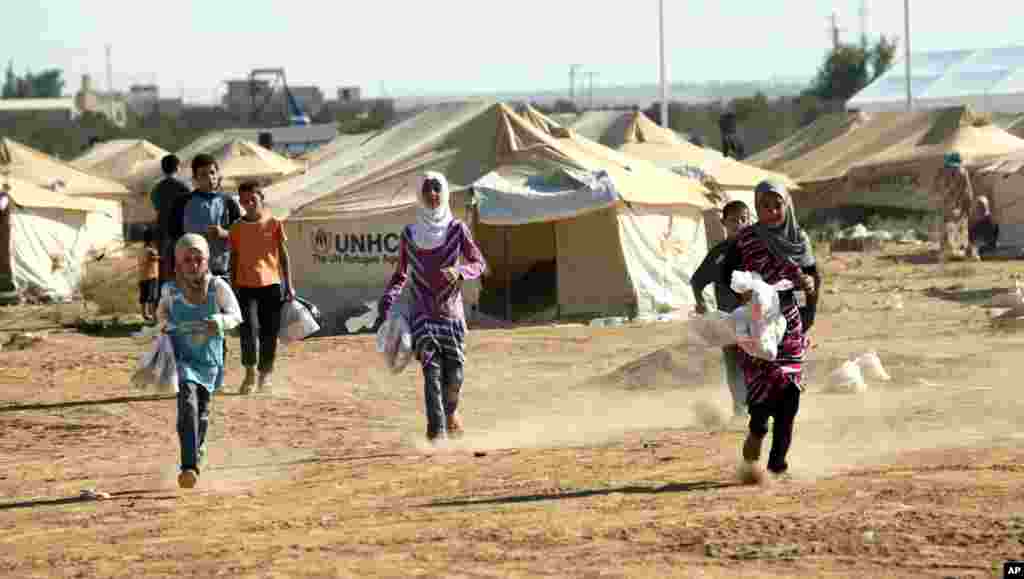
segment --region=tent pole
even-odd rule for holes
[[[556,322],[561,319],[559,284],[558,261],[558,244],[557,221],[552,223],[553,231],[554,257],[555,273],[554,284],[556,303]]]
[[[504,226],[504,246],[505,276],[505,309],[507,321],[512,322],[511,296],[511,276],[510,243],[509,226]]]

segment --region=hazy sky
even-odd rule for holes
[[[0,58],[13,60],[18,71],[63,67],[69,93],[77,90],[82,73],[91,73],[97,86],[106,87],[104,44],[112,44],[113,88],[123,90],[133,83],[157,82],[164,97],[184,95],[187,100],[210,102],[222,92],[222,80],[244,78],[253,67],[285,66],[290,85],[316,84],[332,99],[338,85],[361,85],[366,95],[455,94],[539,88],[568,90],[568,65],[577,63],[598,73],[594,86],[658,82],[658,0],[516,0],[396,0],[320,2],[273,0],[171,0],[164,2],[113,0],[12,0],[5,3]],[[666,43],[671,81],[746,80],[811,77],[830,43],[827,18],[836,9],[847,40],[860,35],[859,0],[666,0]],[[954,14],[950,0],[911,0],[912,48],[918,50],[991,47],[1023,43],[1024,1],[974,0]],[[896,0],[869,1],[869,32],[903,36],[903,2]]]

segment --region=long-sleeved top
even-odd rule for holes
[[[455,320],[465,326],[465,320],[461,286],[462,280],[478,279],[486,269],[486,262],[468,227],[462,221],[453,220],[446,232],[444,242],[436,248],[427,250],[417,248],[412,235],[412,226],[406,226],[401,237],[396,271],[379,303],[378,312],[381,319],[386,319],[392,306],[411,276],[412,280],[411,292],[413,300],[410,316],[410,324],[414,330],[425,320]],[[450,283],[440,271],[448,267],[455,267],[460,279]]]
[[[157,310],[157,318],[161,325],[166,325],[174,347],[179,381],[200,384],[212,392],[223,384],[224,374],[224,332],[238,326],[242,320],[240,307],[233,291],[227,281],[213,276],[209,284],[207,298],[203,304],[193,304],[188,301],[176,283],[165,284]],[[216,322],[217,332],[212,337],[208,334],[207,321]]]
[[[156,185],[150,195],[150,199],[157,214],[157,224],[156,239],[169,242],[171,233],[170,223],[173,217],[174,207],[179,198],[189,195],[190,191],[187,185],[179,179],[173,176],[167,176]]]
[[[975,222],[969,229],[969,239],[971,244],[978,247],[980,252],[991,251],[997,248],[999,233],[999,226],[994,221],[990,215]]]
[[[704,306],[703,290],[709,284],[714,284],[715,295],[718,311],[731,312],[740,306],[739,300],[735,293],[730,289],[731,280],[725,278],[723,265],[729,249],[735,241],[725,240],[714,246],[708,253],[691,278],[691,286],[698,306]]]

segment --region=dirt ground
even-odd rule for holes
[[[881,255],[839,254],[821,259],[827,276],[791,458],[794,480],[743,486],[736,475],[744,427],[722,422],[728,403],[716,352],[693,343],[682,321],[599,329],[575,325],[472,331],[463,403],[469,437],[443,452],[424,447],[421,384],[416,367],[394,377],[384,368],[369,335],[312,339],[283,350],[275,392],[246,397],[235,395],[240,375],[237,340],[231,340],[228,387],[214,398],[209,463],[196,490],[177,489],[173,399],[132,390],[127,384],[137,356],[147,345],[133,338],[98,338],[56,331],[28,351],[0,351],[0,577],[999,577],[1005,560],[1024,557],[1024,432],[1018,372],[1024,371],[1024,333],[991,327],[986,303],[1024,272],[1024,262],[937,265],[920,246],[891,246]],[[846,359],[874,350],[893,380],[871,380],[864,393],[829,393],[826,376]],[[0,332],[48,315],[36,308],[3,313]],[[112,494],[109,500],[85,500],[79,492],[89,488]]]

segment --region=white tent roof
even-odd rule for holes
[[[910,88],[914,108],[936,108],[967,104],[976,110],[991,112],[1018,112],[1024,109],[1024,46],[1006,46],[1008,47],[974,50],[957,50],[911,53]],[[891,68],[848,101],[847,107],[868,111],[904,110],[906,105],[906,86],[905,59],[901,58]]]

